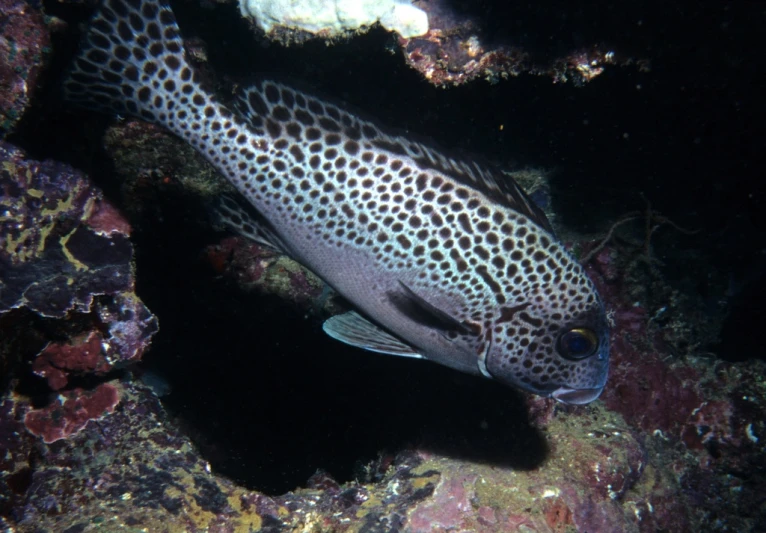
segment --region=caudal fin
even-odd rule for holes
[[[72,70],[64,83],[65,95],[68,100],[78,105],[108,113],[133,115],[148,121],[161,123],[173,129],[180,108],[189,103],[199,89],[198,77],[185,60],[183,44],[175,18],[169,7],[153,0],[105,0],[92,20],[78,57],[74,61]]]

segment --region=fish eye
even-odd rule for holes
[[[567,331],[560,336],[557,347],[557,350],[564,358],[572,360],[580,360],[588,357],[594,354],[599,344],[597,336],[592,330],[584,328],[574,328]]]

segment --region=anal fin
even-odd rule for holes
[[[323,329],[330,337],[355,347],[374,352],[414,358],[424,358],[421,354],[417,353],[414,349],[364,318],[354,311],[351,311],[343,314],[334,316],[324,322]]]

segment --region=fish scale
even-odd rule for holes
[[[608,366],[608,332],[603,305],[586,273],[555,237],[546,216],[515,183],[487,164],[454,158],[426,144],[387,131],[334,104],[268,79],[240,92],[230,109],[202,85],[199,74],[185,61],[182,39],[170,8],[152,1],[107,0],[98,11],[65,86],[68,98],[78,104],[110,113],[129,114],[164,126],[200,151],[264,218],[258,222],[231,210],[227,221],[247,233],[260,235],[319,275],[359,310],[327,320],[324,330],[341,341],[373,351],[425,358],[469,373],[487,376],[515,387],[571,403],[585,403],[596,398],[605,384]]]

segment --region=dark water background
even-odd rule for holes
[[[486,0],[479,2],[453,2],[457,11],[477,18],[486,30],[481,40],[521,46],[543,60],[595,43],[606,43],[623,55],[651,61],[651,71],[643,74],[635,68],[611,68],[585,87],[551,83],[550,78],[525,75],[493,85],[479,80],[455,89],[436,89],[405,65],[389,35],[379,30],[332,48],[320,43],[288,48],[255,40],[234,6],[172,1],[184,36],[201,38],[221,86],[266,74],[298,82],[332,98],[344,100],[391,126],[435,139],[442,146],[480,155],[504,165],[526,165],[555,169],[551,194],[561,224],[582,232],[598,234],[626,212],[644,209],[645,203],[683,227],[698,230],[693,236],[662,229],[655,237],[666,279],[715,303],[722,295],[712,288],[727,280],[731,310],[719,343],[709,349],[728,361],[766,357],[759,331],[766,317],[764,170],[766,166],[766,65],[763,32],[766,10],[762,2],[621,2],[586,5],[570,2],[519,3]],[[161,330],[145,363],[168,380],[173,390],[164,402],[192,434],[218,472],[265,492],[280,493],[302,484],[320,465],[342,481],[360,475],[359,462],[410,444],[423,444],[523,466],[534,466],[545,455],[539,436],[528,429],[519,396],[507,389],[432,365],[367,354],[338,344],[322,335],[320,322],[273,298],[245,298],[234,286],[216,278],[199,259],[201,248],[216,241],[217,236],[191,219],[188,206],[170,204],[162,220],[140,221],[136,231],[138,293],[160,319]],[[43,98],[46,102],[13,139],[36,157],[54,157],[90,171],[110,195],[120,196],[99,153],[83,153],[82,113],[57,110],[52,83]],[[46,10],[76,25],[87,20],[88,8],[47,1]],[[77,46],[75,32],[59,34],[56,48],[63,57]]]

